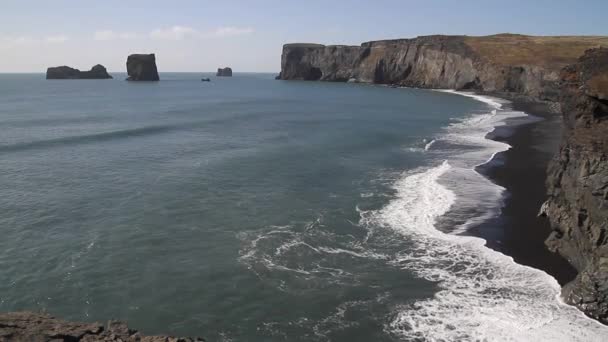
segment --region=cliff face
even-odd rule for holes
[[[12,313],[0,314],[0,341],[91,341],[111,341],[134,342],[138,341],[157,342],[187,342],[204,341],[203,339],[179,338],[164,336],[145,336],[134,330],[129,329],[126,324],[116,321],[110,321],[106,326],[96,323],[83,323],[69,322],[56,319],[50,315],[28,312],[14,312]]]
[[[577,64],[565,68],[562,73],[562,91],[560,99],[564,122],[564,139],[558,155],[550,164],[548,182],[549,198],[541,212],[551,220],[554,231],[546,242],[549,247],[565,256],[580,272],[576,279],[564,288],[563,295],[568,302],[577,306],[590,316],[608,325],[608,69],[608,48],[589,50]]]
[[[99,64],[94,66],[88,71],[82,71],[67,66],[53,67],[47,68],[46,79],[110,79],[113,77],[108,74],[106,68]]]
[[[315,44],[288,44],[283,47],[280,80],[311,80],[392,84],[414,87],[464,89],[491,92],[501,92],[523,94],[539,99],[557,100],[559,70],[566,65],[575,61],[586,49],[600,45],[608,45],[608,37],[538,37],[504,34],[484,37],[450,36],[429,36],[407,39],[368,42],[358,46],[327,46]]]
[[[132,81],[159,81],[159,77],[155,60],[155,54],[133,54],[128,56],[126,65],[127,69],[128,76],[127,80]]]

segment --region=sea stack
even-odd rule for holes
[[[159,81],[159,77],[155,60],[155,54],[132,54],[129,55],[126,63],[128,76],[127,81]]]
[[[232,77],[232,70],[230,67],[227,67],[223,68],[218,68],[218,70],[216,76],[221,77]]]
[[[46,79],[112,79],[112,75],[109,75],[105,67],[99,64],[97,64],[88,71],[81,71],[77,69],[66,66],[52,67],[48,67],[46,74]]]

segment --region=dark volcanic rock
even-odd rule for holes
[[[128,56],[127,63],[126,62],[128,76],[127,80],[132,81],[159,81],[159,77],[155,60],[155,54],[133,54]]]
[[[46,314],[27,312],[14,312],[8,313],[0,314],[0,341],[81,341],[85,342],[90,341],[113,341],[134,342],[138,341],[159,342],[184,342],[205,341],[199,338],[194,339],[190,338],[178,338],[166,336],[144,336],[134,330],[129,329],[126,324],[118,321],[109,321],[105,327],[98,323],[82,323],[62,321]]]
[[[223,77],[231,77],[232,75],[232,69],[229,67],[225,67],[227,68],[218,68],[216,76]]]
[[[575,64],[564,69],[561,75],[562,90],[560,100],[562,108],[564,125],[564,138],[558,154],[550,164],[547,182],[549,197],[541,212],[549,218],[554,231],[546,242],[549,248],[565,256],[579,271],[577,278],[563,289],[563,295],[567,302],[576,305],[588,315],[608,325],[608,102],[606,96],[608,92],[608,49],[600,48],[589,51]]]
[[[94,66],[88,71],[82,71],[67,66],[51,67],[47,69],[46,79],[110,79],[113,77],[108,74],[106,68],[99,64]]]
[[[359,46],[327,46],[316,44],[287,44],[283,46],[280,78],[286,80],[310,80],[391,84],[414,87],[459,89],[522,94],[537,99],[557,100],[559,70],[579,57],[586,48],[608,43],[608,39],[601,37],[594,41],[590,38],[580,39],[573,37],[536,37],[506,34],[482,37],[454,36],[425,36],[417,38],[366,42]]]

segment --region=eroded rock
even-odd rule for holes
[[[37,342],[56,341],[67,341],[71,342],[78,341],[86,342],[107,341],[137,342],[141,341],[156,342],[168,342],[172,341],[189,342],[204,341],[204,339],[198,338],[179,338],[168,336],[145,336],[134,330],[129,329],[125,323],[117,321],[110,321],[104,326],[98,323],[86,323],[70,322],[57,319],[47,314],[28,312],[13,312],[0,314],[0,341],[33,341]]]
[[[77,69],[66,66],[52,67],[48,67],[46,74],[46,79],[112,79],[112,75],[109,75],[105,67],[99,64],[97,64],[88,71],[81,71]]]
[[[128,76],[127,80],[132,81],[159,81],[159,76],[156,65],[155,54],[133,54],[128,56],[127,62],[126,64]]]

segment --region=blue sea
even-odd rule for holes
[[[45,80],[43,74],[0,74],[0,311],[41,310],[64,319],[104,322],[111,318],[124,320],[143,333],[204,337],[210,341],[605,341],[608,329],[561,302],[558,282],[543,271],[516,264],[511,258],[485,247],[483,240],[466,234],[469,228],[499,214],[505,191],[474,170],[510,146],[484,137],[496,127],[528,118],[525,113],[512,111],[506,101],[472,94],[352,84],[289,81],[276,81],[271,74],[239,74],[227,79],[199,73],[161,73],[161,82],[127,83],[118,72],[113,80]]]

